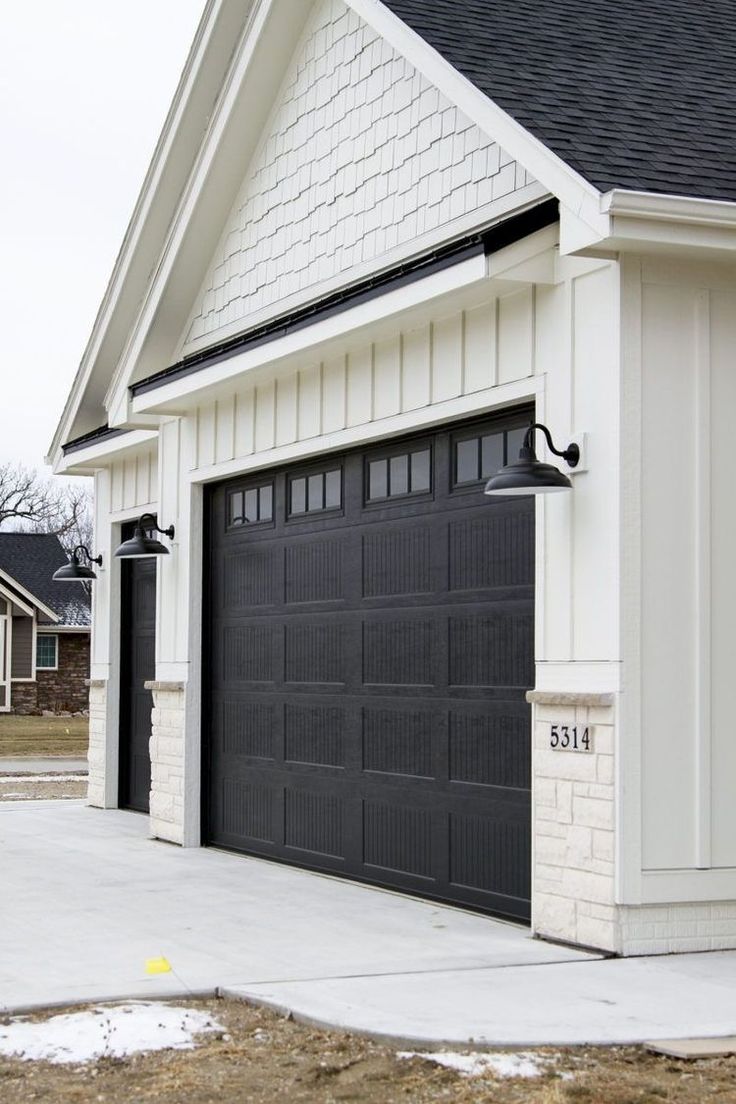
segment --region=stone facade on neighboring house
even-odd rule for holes
[[[79,712],[87,709],[89,704],[89,695],[86,683],[89,676],[90,646],[89,634],[58,634],[59,666],[57,671],[37,671],[37,707],[42,710]]]

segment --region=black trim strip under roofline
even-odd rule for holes
[[[96,444],[130,432],[127,428],[112,428],[105,424],[85,434],[71,440],[62,445],[62,452],[64,455],[81,450]]]
[[[238,336],[189,356],[169,367],[131,385],[129,389],[133,397],[156,390],[170,383],[228,359],[247,349],[257,347],[379,296],[398,287],[404,286],[482,253],[489,255],[559,220],[559,205],[557,199],[552,198],[479,232],[473,234],[325,297],[320,301],[278,317]],[[86,445],[95,434],[100,435],[97,439],[120,431],[103,428],[63,446],[64,452]]]

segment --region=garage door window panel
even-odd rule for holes
[[[343,477],[341,468],[332,466],[329,470],[296,475],[289,477],[289,518],[298,518],[307,515],[341,511],[343,494],[342,489]]]
[[[228,527],[253,526],[273,523],[273,484],[269,483],[264,485],[233,489],[228,493],[228,504],[227,523]]]
[[[374,503],[430,493],[432,488],[431,470],[432,449],[428,446],[389,455],[379,456],[366,460],[366,503]]]

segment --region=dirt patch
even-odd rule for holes
[[[663,1102],[736,1104],[736,1058],[683,1062],[652,1055],[640,1048],[539,1049],[531,1053],[546,1059],[541,1076],[535,1079],[499,1078],[490,1073],[468,1078],[421,1058],[400,1059],[396,1049],[348,1034],[312,1029],[270,1012],[235,1001],[190,1001],[177,1003],[206,1010],[223,1025],[223,1033],[205,1037],[194,1051],[163,1051],[122,1060],[103,1059],[83,1066],[69,1067],[0,1059],[0,1099],[5,1104],[76,1102],[155,1102],[162,1104],[273,1104],[277,1102],[388,1104],[451,1101],[455,1104],[659,1104]]]
[[[11,775],[0,775],[0,802],[7,802],[40,799],[69,799],[86,797],[87,789],[87,775],[74,776],[62,774],[55,778],[49,773],[38,779],[29,780],[26,775],[16,779]]]
[[[0,715],[0,756],[36,757],[41,756],[87,756],[89,722],[87,717],[43,717],[6,715]]]

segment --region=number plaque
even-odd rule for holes
[[[552,750],[580,752],[585,753],[593,751],[593,727],[589,725],[575,724],[550,724],[549,746]]]

